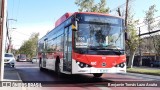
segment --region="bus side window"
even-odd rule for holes
[[[46,49],[48,47],[46,46],[48,38],[47,38],[45,39],[44,40],[44,47],[42,48]]]

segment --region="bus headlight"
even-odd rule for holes
[[[120,66],[122,69],[125,65],[125,63],[121,63]]]
[[[86,64],[82,62],[77,62],[79,61],[76,62],[80,68],[91,67],[93,66]]]
[[[115,66],[117,67],[124,68],[125,64],[124,62],[122,63],[121,63]]]

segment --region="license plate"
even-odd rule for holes
[[[107,70],[100,70],[100,73],[107,73],[109,71]]]

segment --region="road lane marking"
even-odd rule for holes
[[[16,69],[23,68],[40,68],[38,67],[16,67]]]
[[[17,71],[17,75],[19,80],[17,80],[22,82],[22,80],[18,72]]]
[[[101,85],[94,85],[101,90],[113,90],[105,86]]]

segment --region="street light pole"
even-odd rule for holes
[[[0,14],[1,12],[0,17],[1,17],[0,20],[0,81],[3,81],[4,75],[4,58],[5,48],[5,44],[6,30],[6,25],[7,11],[6,6],[7,8],[7,0],[1,0],[0,7],[1,5],[0,10]]]
[[[9,42],[8,51],[8,52],[12,53],[13,48],[12,41],[12,37],[10,32]],[[16,28],[11,28],[11,30],[18,29]]]
[[[9,43],[7,47],[7,52],[6,50],[7,54],[9,51],[11,54],[11,36],[8,34],[10,34],[9,25],[9,21],[16,21],[17,23],[17,20],[15,19],[7,19],[7,27],[8,37]],[[15,28],[10,28],[13,29],[17,29]]]

